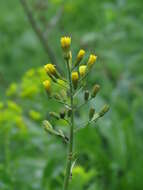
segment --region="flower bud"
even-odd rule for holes
[[[47,93],[50,94],[51,92],[51,82],[49,80],[45,80],[43,83],[43,84],[45,88]]]
[[[84,94],[84,100],[87,101],[89,97],[89,91],[87,89]]]
[[[105,104],[99,113],[99,116],[102,117],[106,114],[105,113],[109,111],[109,105]]]
[[[54,118],[58,120],[60,119],[59,115],[55,112],[49,112],[49,115]]]
[[[77,57],[77,59],[81,61],[81,60],[84,56],[85,55],[85,51],[82,49],[81,49],[78,54]]]
[[[74,88],[75,90],[77,88],[79,76],[78,77],[78,72],[72,72],[72,77],[71,75],[72,81]]]
[[[61,110],[60,113],[60,118],[64,119],[66,114],[65,111],[66,110]]]
[[[69,50],[71,43],[71,37],[61,37],[61,46],[63,49],[65,51]]]
[[[94,85],[91,96],[92,98],[96,97],[97,94],[100,89],[100,87],[97,83],[96,85]]]
[[[58,100],[61,100],[62,99],[60,95],[58,94],[53,94],[53,97]]]
[[[50,63],[48,65],[47,63],[44,67],[46,72],[50,77],[53,76],[57,78],[61,77],[59,75],[59,74],[56,69],[54,65]]]
[[[76,60],[75,66],[76,66],[80,63],[83,58],[85,54],[85,52],[82,48],[78,53]]]
[[[85,65],[81,65],[79,68],[80,77],[81,75],[83,77],[85,75],[87,68],[87,66]]]
[[[52,135],[61,136],[59,132],[53,129],[53,128],[50,122],[46,120],[45,121],[44,119],[43,124],[45,131]]]
[[[97,58],[97,56],[93,54],[91,54],[87,63],[88,68],[91,68],[95,62]]]
[[[95,109],[91,107],[89,111],[89,119],[91,120],[93,117],[95,113]]]
[[[45,130],[48,130],[46,131],[50,132],[54,129],[53,128],[50,122],[46,120],[44,120],[43,123]]]

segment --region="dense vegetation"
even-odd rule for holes
[[[94,50],[99,57],[94,70],[88,78],[89,88],[92,87],[95,81],[100,84],[101,90],[95,101],[90,102],[95,106],[96,111],[105,101],[109,103],[111,108],[109,113],[95,125],[84,129],[77,133],[75,142],[78,159],[73,171],[73,176],[70,189],[76,190],[128,190],[141,190],[143,186],[143,169],[142,165],[143,161],[142,146],[143,140],[143,130],[142,126],[143,120],[143,76],[143,68],[142,64],[143,60],[143,8],[143,4],[142,0],[111,0],[107,1],[91,0],[86,1],[80,0],[69,0],[64,3],[63,15],[55,26],[51,28],[47,36],[48,42],[55,53],[59,65],[63,68],[62,73],[66,72],[59,41],[60,37],[65,34],[72,36],[73,42],[72,46],[76,56],[79,45],[89,53]],[[66,153],[66,145],[61,141],[46,134],[42,127],[42,121],[49,117],[48,113],[51,109],[60,110],[60,105],[48,100],[42,85],[42,81],[47,77],[43,70],[42,66],[50,61],[41,44],[30,25],[22,7],[18,0],[1,0],[0,3],[0,190],[60,190],[62,186],[64,173]],[[49,20],[56,14],[63,1],[61,0],[53,0],[45,1],[49,6],[45,9],[37,9],[37,5],[39,1],[30,0],[29,2],[34,11],[34,15],[40,26],[45,31],[45,19]],[[80,121],[77,114],[76,122],[79,123],[87,118],[88,105],[81,110]],[[65,123],[58,123],[59,129]],[[54,86],[56,92],[59,90],[57,86]]]

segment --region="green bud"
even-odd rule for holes
[[[53,128],[49,121],[45,120],[44,119],[43,124],[44,128],[48,133],[53,134]]]
[[[89,97],[89,91],[87,89],[84,94],[84,100],[87,101]]]
[[[60,119],[59,115],[57,113],[53,112],[49,112],[49,115],[54,118],[58,120]]]
[[[102,117],[106,114],[105,113],[109,111],[109,105],[105,104],[99,113],[99,116]]]
[[[66,110],[62,110],[61,112],[60,110],[60,118],[64,119],[66,114],[65,111]]]
[[[61,136],[62,137],[60,133],[58,131],[54,130],[52,126],[49,121],[45,120],[44,119],[43,124],[45,131],[52,135]]]
[[[54,94],[53,97],[58,100],[61,100],[61,96],[58,94]]]
[[[95,109],[91,107],[89,111],[89,119],[91,120],[93,117],[95,113]]]
[[[96,85],[94,85],[91,96],[92,98],[96,97],[97,94],[100,89],[100,87],[97,83]]]

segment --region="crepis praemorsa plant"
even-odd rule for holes
[[[61,45],[63,52],[65,63],[67,70],[67,77],[63,78],[54,65],[50,63],[44,66],[46,72],[51,80],[47,80],[43,82],[46,91],[49,98],[54,100],[62,104],[65,109],[60,113],[50,112],[51,116],[57,119],[65,120],[69,126],[69,134],[66,136],[62,130],[55,130],[50,122],[46,120],[43,123],[45,129],[48,133],[56,136],[62,138],[64,142],[68,144],[68,150],[66,166],[64,181],[63,190],[67,190],[69,186],[69,181],[71,177],[72,173],[72,168],[75,162],[73,154],[73,150],[74,134],[79,130],[94,122],[94,123],[106,113],[109,109],[109,105],[104,105],[102,109],[97,114],[94,108],[90,108],[89,113],[89,118],[87,122],[81,127],[77,127],[75,123],[75,112],[81,107],[86,104],[91,100],[95,98],[100,88],[99,84],[95,84],[91,92],[86,89],[86,78],[89,74],[95,63],[97,58],[97,56],[93,54],[90,55],[88,60],[86,64],[81,64],[85,54],[85,52],[82,48],[78,53],[74,62],[72,61],[71,42],[71,37],[61,37]],[[66,91],[67,95],[67,100],[63,100],[60,94],[54,94],[51,89],[52,85],[50,84],[53,82],[61,86]],[[79,92],[82,92],[84,97],[84,103],[79,105],[75,104],[74,99],[78,96]]]

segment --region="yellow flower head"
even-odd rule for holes
[[[45,70],[47,73],[47,74],[51,75],[55,75],[56,71],[56,69],[54,65],[50,63],[48,64],[47,64],[44,66]]]
[[[91,67],[93,65],[97,58],[97,56],[93,54],[91,54],[89,58],[88,63],[87,62],[88,67]]]
[[[84,76],[86,72],[87,66],[85,65],[81,65],[79,68],[79,70],[80,76]]]
[[[77,60],[81,61],[85,54],[85,52],[82,48],[78,53],[77,58]]]
[[[44,86],[48,94],[49,93],[50,95],[51,89],[51,82],[49,80],[45,80],[43,83]]]
[[[79,78],[78,73],[79,72],[72,72],[72,81],[78,81]]]
[[[64,50],[68,50],[70,48],[71,42],[71,37],[61,37],[61,46],[63,49]]]
[[[72,82],[75,89],[77,88],[78,81],[79,77],[78,72],[72,72],[72,77],[71,75],[72,79]]]

